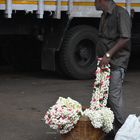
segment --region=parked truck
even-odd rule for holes
[[[32,36],[36,37],[42,42],[40,46],[41,48],[41,68],[44,70],[58,71],[65,74],[67,76],[76,79],[87,79],[91,78],[94,71],[96,67],[95,58],[96,60],[95,49],[96,43],[98,40],[98,29],[101,13],[95,9],[95,0],[0,0],[0,35],[5,37],[10,35],[15,36],[25,35]],[[138,46],[139,42],[139,24],[140,0],[114,0],[118,5],[126,8],[133,18],[133,37],[135,43],[136,41]],[[19,45],[19,49],[21,47],[22,41]],[[34,53],[34,48],[31,52]],[[25,54],[26,57],[26,51]]]

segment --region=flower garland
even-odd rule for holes
[[[99,59],[97,64],[96,77],[93,87],[93,92],[92,99],[90,103],[90,108],[86,109],[83,113],[83,115],[88,116],[91,121],[91,125],[92,124],[94,128],[102,128],[104,132],[108,133],[109,132],[113,129],[114,114],[113,113],[110,109],[106,107],[107,103],[108,96],[109,92],[110,74],[110,65],[106,66],[101,69],[99,66],[101,59]]]
[[[113,128],[114,115],[112,111],[108,108],[106,107],[107,103],[108,96],[109,92],[110,70],[110,65],[106,66],[101,69],[99,66],[101,59],[99,59],[97,64],[96,77],[93,87],[93,90],[92,99],[90,102],[90,107],[84,111],[82,111],[82,107],[80,103],[74,100],[69,97],[67,98],[59,97],[59,98],[56,103],[56,104],[51,107],[50,108],[47,112],[44,118],[45,119],[45,123],[49,125],[52,129],[56,129],[60,131],[61,134],[64,134],[69,132],[77,123],[80,118],[81,115],[87,116],[91,120],[91,124],[92,124],[94,128],[102,128],[103,131],[107,133],[111,131]]]
[[[81,103],[80,105],[77,101],[73,100],[69,97],[67,99],[62,97],[59,97],[59,98],[56,103],[56,104],[51,107],[50,108],[47,112],[44,118],[45,119],[45,123],[49,125],[52,129],[56,129],[60,131],[61,134],[64,134],[70,131],[72,130],[70,129],[74,128],[74,125],[78,123],[77,122],[79,119],[82,113],[82,108]]]
[[[97,110],[93,110],[89,108],[90,109],[86,109],[83,113],[83,115],[87,116],[90,120],[92,125],[93,125],[94,128],[102,128],[103,131],[107,133],[109,133],[113,128],[114,115],[112,111],[109,109],[111,108],[103,107],[101,109]]]
[[[90,103],[90,108],[93,109],[97,110],[103,108],[101,107],[105,107],[107,105],[107,101],[109,92],[110,74],[110,65],[106,66],[105,66],[101,69],[99,66],[101,59],[99,59],[97,64],[96,77],[93,87],[93,92],[92,99]]]

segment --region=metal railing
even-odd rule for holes
[[[38,0],[38,11],[37,12],[38,18],[43,18],[44,12],[44,0]]]
[[[68,3],[68,14],[70,18],[71,16],[71,15],[73,7],[73,0],[69,0]]]
[[[5,6],[6,8],[5,13],[7,18],[11,18],[12,16],[12,0],[6,0],[6,5]]]
[[[62,18],[61,17],[61,0],[57,0],[56,3],[56,9],[54,17],[58,19]]]
[[[131,13],[131,0],[126,0],[126,8],[129,13],[130,15]]]
[[[37,13],[37,17],[42,19],[44,15],[45,10],[46,12],[45,4],[45,0],[38,0],[36,1],[37,5],[32,5],[36,8],[32,8],[32,6],[30,10],[28,5],[27,7],[28,9],[27,11],[26,8],[26,3],[25,5],[19,4],[21,5],[15,4],[13,4],[13,0],[5,0],[5,14],[7,18],[11,18],[12,16],[12,11],[15,10],[16,10],[15,8],[16,6],[14,5],[18,5],[17,6],[17,10],[19,7],[23,9],[27,12],[32,12],[34,10],[38,11],[35,13]],[[62,0],[56,0],[56,4],[55,8],[56,7],[54,11],[55,15],[54,13],[54,18],[60,19],[61,18],[62,4]],[[66,5],[68,10],[67,9],[67,13],[69,16],[69,18],[72,12],[73,6],[73,0],[68,0],[67,3],[69,5]]]

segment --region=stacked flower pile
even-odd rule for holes
[[[90,107],[84,111],[82,111],[82,107],[81,104],[76,101],[71,99],[70,97],[66,98],[60,97],[59,98],[56,103],[56,104],[51,107],[50,108],[47,112],[45,116],[45,123],[49,125],[51,128],[55,129],[60,130],[60,133],[63,134],[68,133],[77,123],[80,118],[81,115],[89,117],[90,121],[91,119],[91,124],[92,124],[94,128],[102,128],[103,131],[107,133],[112,130],[113,126],[114,116],[113,112],[108,108],[107,107],[106,108],[109,91],[110,71],[110,66],[108,65],[101,69],[99,66],[100,62],[101,59],[99,59],[97,64],[96,77],[93,88],[93,92],[92,99],[90,103]]]
[[[81,103],[80,105],[77,101],[73,100],[69,97],[67,98],[59,97],[59,98],[56,103],[56,104],[51,107],[50,108],[47,112],[44,118],[45,118],[45,123],[49,125],[52,129],[56,129],[60,131],[61,135],[62,134],[69,132],[72,129],[79,119],[82,113],[82,108]]]

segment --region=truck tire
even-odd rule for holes
[[[96,60],[95,47],[98,39],[97,34],[98,33],[96,29],[90,26],[84,25],[79,25],[81,26],[76,26],[70,29],[65,36],[59,55],[61,68],[66,75],[74,79],[91,79],[96,68]]]

